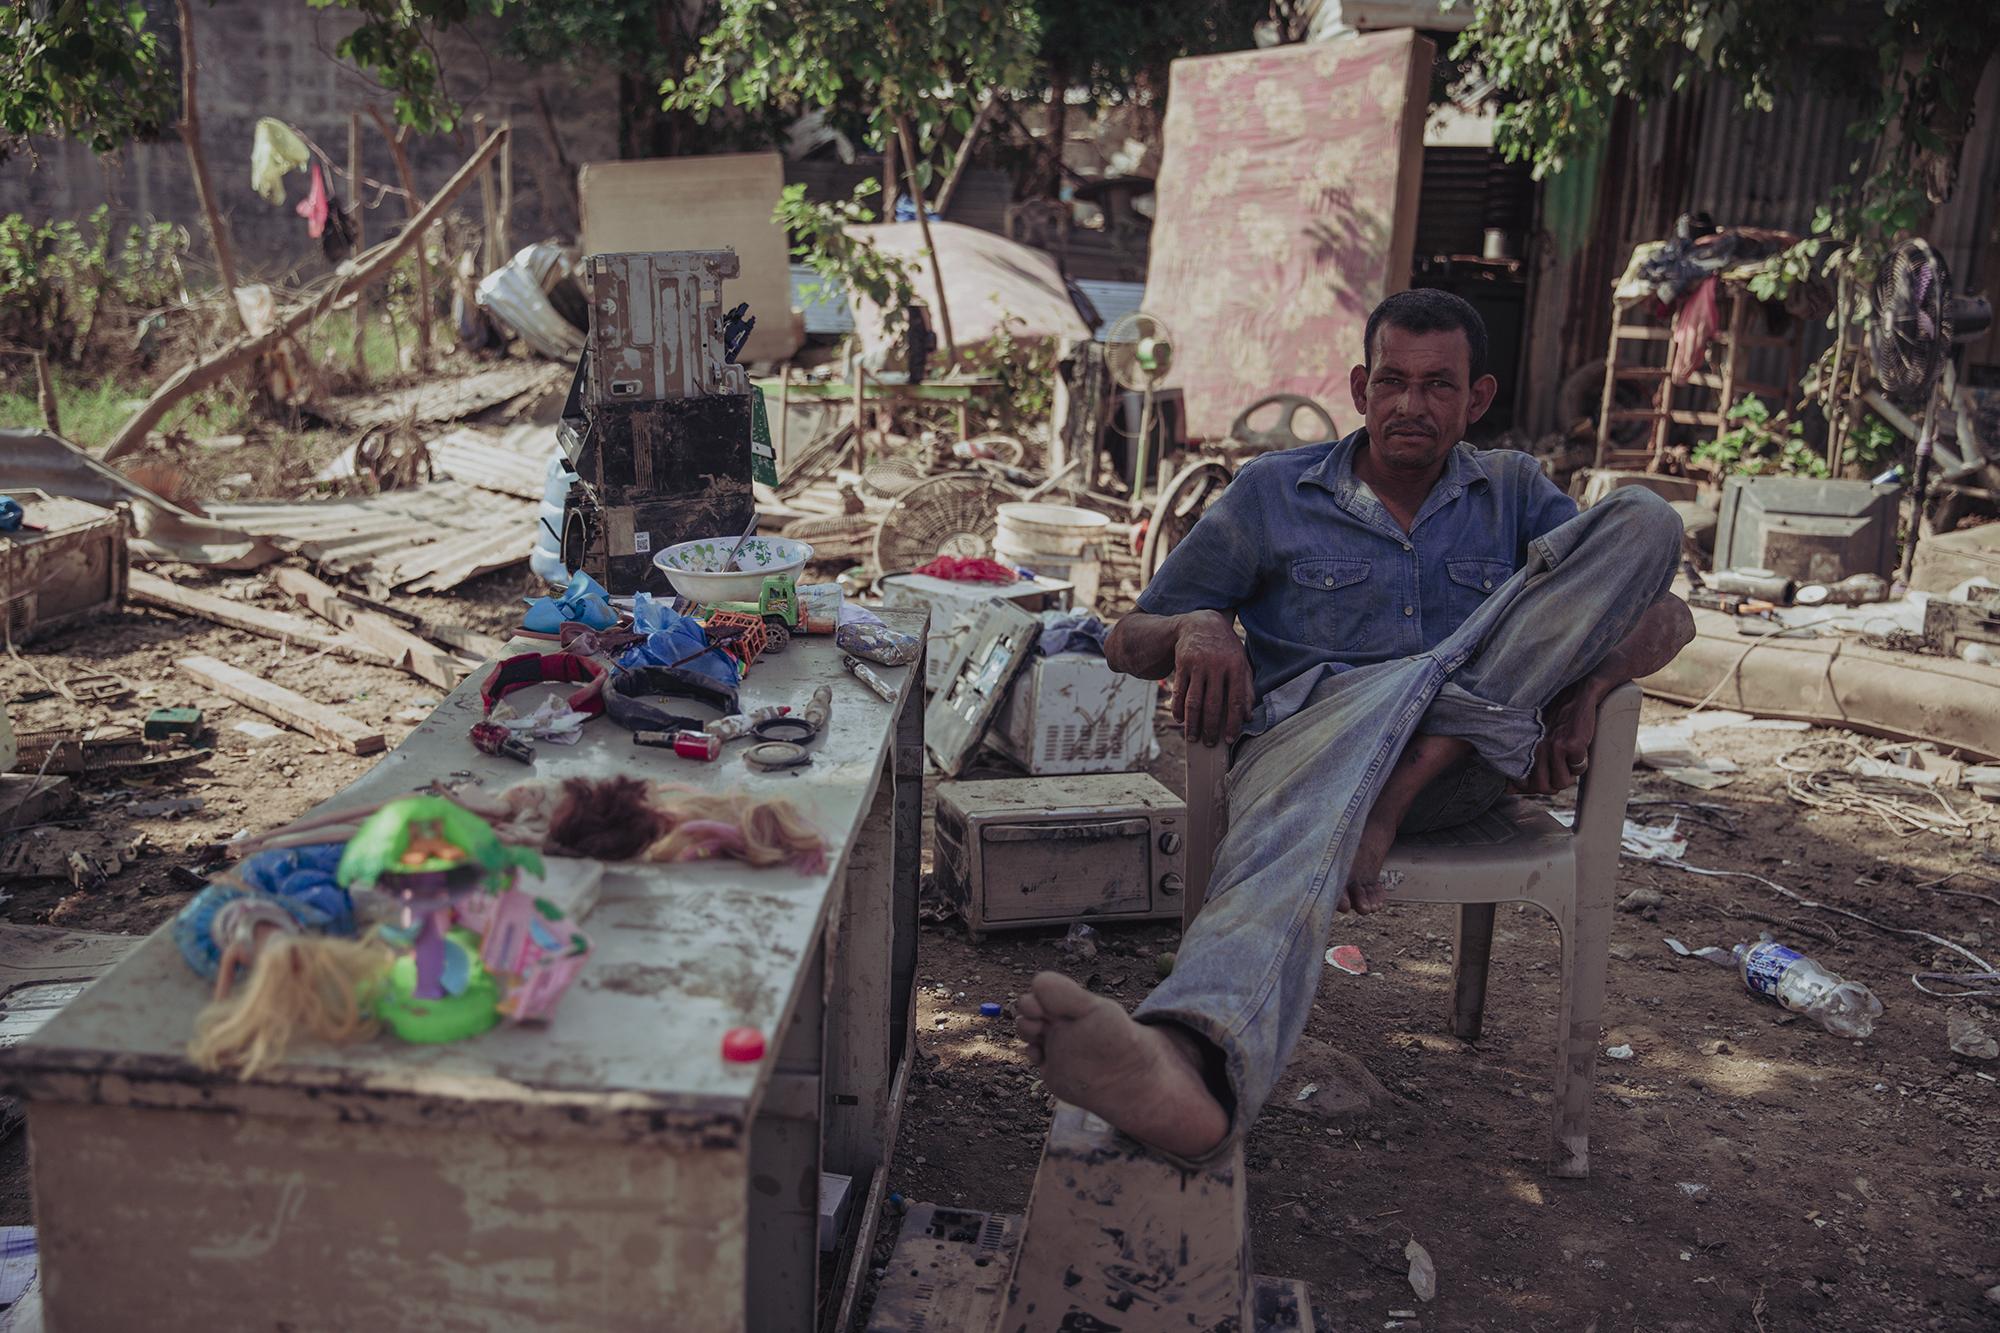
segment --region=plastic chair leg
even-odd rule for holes
[[[1589,1176],[1589,1124],[1606,978],[1611,908],[1608,902],[1569,905],[1557,916],[1562,935],[1561,993],[1559,1001],[1551,1172],[1558,1177],[1581,1178]]]
[[[1488,974],[1493,939],[1496,904],[1459,904],[1454,957],[1454,991],[1453,1032],[1461,1041],[1474,1042],[1481,1036]]]

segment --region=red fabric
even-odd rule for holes
[[[971,558],[950,556],[940,556],[916,570],[916,573],[953,582],[987,582],[1001,584],[1009,584],[1019,581],[1018,572],[986,557]]]
[[[1719,313],[1717,303],[1718,278],[1711,276],[1700,281],[1675,310],[1670,345],[1670,374],[1674,384],[1683,384],[1703,365],[1708,348],[1719,325]]]
[[[299,216],[307,219],[310,238],[320,239],[326,228],[330,211],[329,197],[318,162],[310,164],[310,187],[308,195],[296,206],[295,211]]]

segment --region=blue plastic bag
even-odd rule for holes
[[[692,617],[681,615],[648,594],[641,593],[634,598],[634,629],[649,635],[643,643],[633,645],[619,658],[619,665],[627,669],[648,666],[672,666],[678,663],[681,669],[694,672],[733,687],[740,683],[741,671],[736,659],[720,649],[703,652],[710,645],[705,628]]]
[[[610,603],[608,592],[587,573],[577,572],[559,596],[527,599],[528,610],[523,618],[523,629],[534,633],[555,634],[565,622],[580,622],[594,629],[611,628],[618,623],[617,613]]]

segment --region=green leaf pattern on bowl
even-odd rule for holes
[[[728,549],[736,544],[733,539],[728,542],[707,540],[692,543],[673,552],[665,562],[668,567],[681,572],[717,574],[724,572],[721,567],[728,557]],[[751,538],[743,543],[738,553],[739,567],[763,569],[788,562],[781,558],[783,551],[767,539]]]

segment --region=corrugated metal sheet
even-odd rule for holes
[[[1594,234],[1579,253],[1545,266],[1530,320],[1531,338],[1540,345],[1554,339],[1560,356],[1536,356],[1537,377],[1529,398],[1534,430],[1554,429],[1555,393],[1563,375],[1603,355],[1610,324],[1610,289],[1637,243],[1666,236],[1680,213],[1706,211],[1720,224],[1773,227],[1808,235],[1815,208],[1851,177],[1865,150],[1845,133],[1864,107],[1861,99],[1808,91],[1781,97],[1771,113],[1745,110],[1733,82],[1711,78],[1636,117],[1623,108],[1614,116]],[[1969,214],[2000,178],[1994,150],[1981,150],[1979,163],[1968,160],[1954,206]],[[1979,222],[1967,215],[1939,231],[1954,273],[1972,271]],[[1830,333],[1818,324],[1808,331],[1807,357],[1826,347]],[[1753,364],[1754,379],[1783,374],[1775,364]]]

